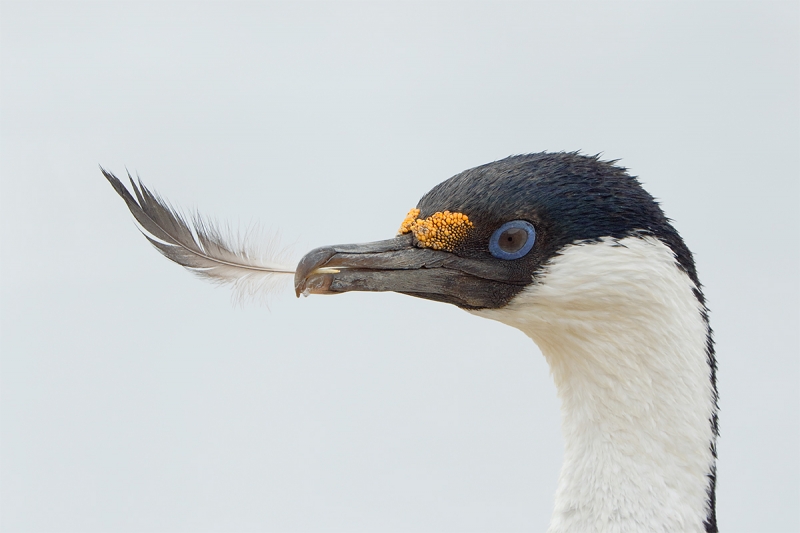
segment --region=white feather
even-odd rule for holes
[[[223,231],[217,225],[197,213],[187,218],[158,195],[145,187],[139,179],[138,184],[128,175],[135,197],[117,177],[101,168],[104,175],[126,203],[143,234],[163,255],[199,276],[216,283],[232,285],[236,296],[241,299],[257,296],[268,296],[290,280],[295,271],[294,267],[287,265],[288,255],[286,248],[280,248],[276,235],[267,236],[257,246],[254,241],[264,233],[251,228],[242,235],[229,230]]]

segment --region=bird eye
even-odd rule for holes
[[[526,221],[517,220],[505,223],[498,229],[492,235],[489,242],[489,249],[492,255],[500,259],[509,260],[517,259],[526,255],[532,248],[534,244],[536,233],[533,225]]]

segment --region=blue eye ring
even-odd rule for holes
[[[535,242],[536,234],[534,226],[529,222],[522,220],[514,220],[504,224],[493,233],[489,241],[489,250],[494,257],[505,260],[511,260],[518,259],[526,255],[532,248]],[[525,237],[524,240],[520,237]],[[522,230],[524,234],[519,231]]]

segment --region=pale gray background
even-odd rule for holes
[[[172,201],[222,220],[279,229],[297,256],[317,245],[391,238],[406,213],[431,186],[464,169],[513,154],[545,150],[577,150],[618,159],[659,199],[694,252],[712,311],[718,351],[721,409],[718,514],[724,532],[799,530],[798,234],[799,62],[797,3],[128,3],[7,3],[2,4],[1,166],[2,176],[2,310],[0,386],[0,517],[3,531],[269,531],[542,531],[548,523],[561,457],[558,402],[546,365],[535,345],[519,332],[448,306],[392,294],[353,294],[296,300],[288,286],[269,306],[233,306],[228,291],[202,282],[160,256],[139,234],[124,206],[97,170],[98,163],[119,174],[128,168]]]

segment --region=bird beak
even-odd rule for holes
[[[299,262],[295,275],[296,296],[314,294],[335,294],[352,291],[386,292],[391,291],[453,304],[466,309],[494,308],[503,305],[530,280],[510,278],[508,270],[496,266],[495,262],[464,258],[448,252],[416,247],[411,233],[393,239],[363,244],[351,244],[322,247],[311,251]]]

